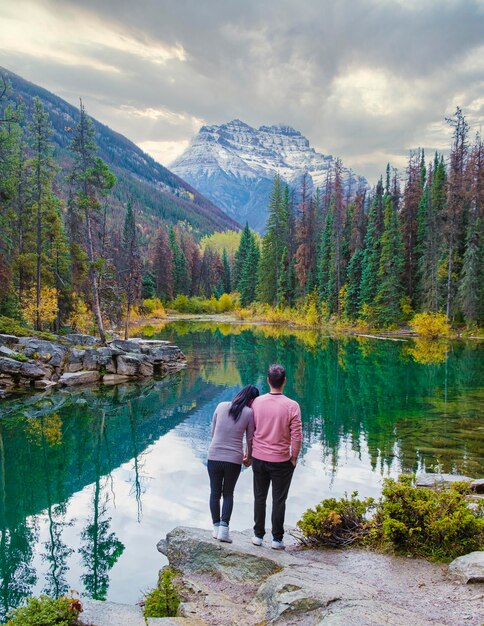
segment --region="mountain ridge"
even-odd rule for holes
[[[217,206],[177,175],[159,163],[126,137],[89,115],[94,125],[100,155],[117,176],[117,184],[111,197],[114,223],[120,223],[124,216],[123,206],[130,196],[134,196],[139,204],[138,216],[141,222],[142,229],[148,236],[153,226],[157,227],[164,221],[175,223],[179,221],[188,221],[195,230],[203,234],[219,230],[237,229],[241,226]],[[0,67],[0,74],[10,81],[12,88],[11,100],[30,108],[34,97],[38,96],[49,114],[53,129],[52,141],[55,147],[54,156],[56,160],[66,166],[70,159],[68,150],[71,139],[71,129],[75,127],[79,114],[77,108],[50,91],[27,80],[5,68]]]
[[[253,228],[262,232],[266,222],[268,201],[273,179],[276,173],[295,190],[300,190],[304,175],[309,193],[318,188],[324,188],[328,177],[332,175],[337,160],[332,156],[319,153],[311,146],[309,141],[301,132],[286,124],[263,125],[256,129],[238,118],[220,125],[203,125],[186,150],[170,166],[172,170],[225,210],[241,224],[247,220]],[[368,188],[368,183],[364,177],[354,174],[350,169],[342,167],[343,189],[352,196],[360,186]]]

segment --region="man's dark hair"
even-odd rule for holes
[[[270,384],[273,388],[280,389],[284,382],[286,377],[285,370],[283,366],[279,364],[272,364],[268,369],[268,377]]]

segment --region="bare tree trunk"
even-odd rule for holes
[[[42,244],[41,229],[42,225],[41,210],[41,175],[40,168],[41,140],[41,130],[39,127],[38,132],[38,143],[37,166],[36,176],[37,178],[37,230],[36,245],[37,249],[36,276],[36,329],[41,331],[40,305],[41,299],[41,260]]]
[[[452,280],[453,258],[453,234],[451,237],[449,244],[448,274],[447,279],[447,293],[446,316],[446,321],[450,323],[451,303]]]
[[[128,297],[127,307],[127,311],[125,321],[125,331],[124,336],[125,340],[129,340],[129,324],[130,320],[131,304],[130,300]]]
[[[96,320],[100,336],[101,342],[104,346],[106,342],[106,338],[104,330],[100,306],[98,286],[97,284],[96,269],[94,265],[94,252],[91,228],[91,222],[88,207],[85,211],[87,246],[90,265],[89,271],[93,298],[93,307]]]

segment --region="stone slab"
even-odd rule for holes
[[[146,626],[145,620],[143,616],[140,606],[93,600],[85,600],[81,599],[83,607],[83,611],[80,616],[80,619],[87,624],[95,626]]]
[[[444,487],[456,482],[472,482],[472,478],[462,475],[441,473],[443,474],[423,473],[416,476],[416,487],[425,487],[429,488]]]
[[[95,371],[78,371],[80,372],[69,373],[65,373],[59,378],[59,383],[64,386],[72,386],[86,384],[91,384],[99,381],[100,377],[99,372]]]
[[[484,583],[484,551],[475,551],[457,558],[449,564],[449,573],[465,583]]]

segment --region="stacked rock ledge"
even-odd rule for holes
[[[18,337],[0,334],[0,398],[13,392],[28,388],[37,389],[46,389],[54,385],[69,386],[101,382],[111,384],[166,374],[184,367],[186,363],[185,356],[179,348],[167,341],[147,340],[136,338],[127,341],[116,339],[110,342],[105,346],[101,346],[98,339],[89,335],[75,334],[58,337],[56,341],[49,341],[32,337]]]

